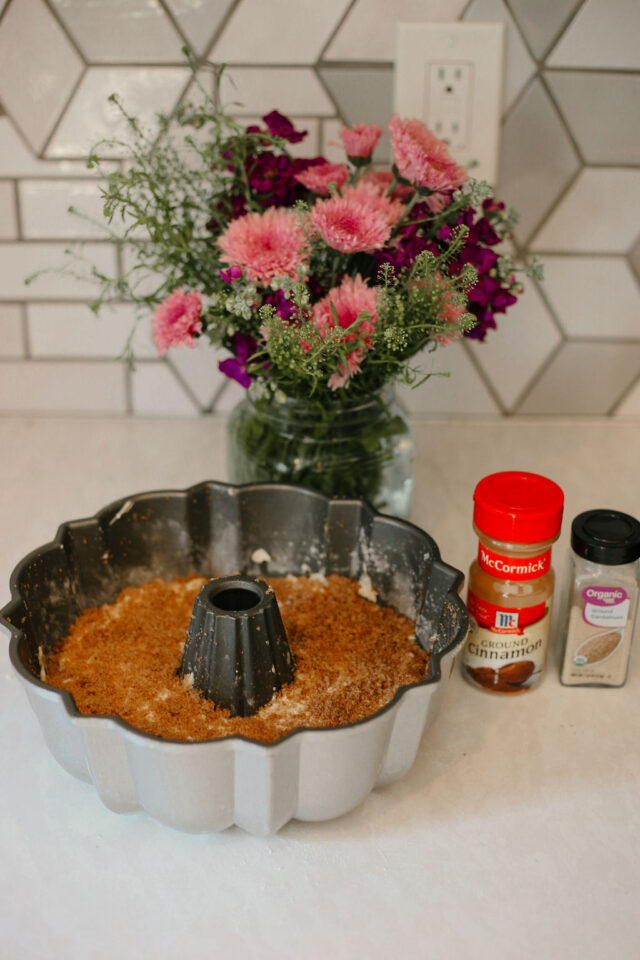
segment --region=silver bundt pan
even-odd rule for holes
[[[55,539],[24,557],[11,576],[11,600],[0,612],[0,626],[9,627],[11,662],[23,684],[52,754],[70,774],[94,784],[107,808],[120,813],[143,810],[166,825],[188,832],[221,831],[234,823],[259,836],[276,831],[292,818],[314,821],[338,817],[360,804],[372,790],[401,778],[413,764],[422,734],[434,719],[468,625],[467,612],[457,593],[463,574],[441,561],[437,545],[426,533],[411,524],[380,514],[363,501],[332,500],[311,490],[283,484],[256,484],[236,487],[218,482],[205,482],[183,491],[147,492],[119,500],[90,518],[61,524]],[[224,575],[238,570],[255,577],[322,570],[355,578],[367,573],[382,602],[417,621],[416,640],[432,654],[426,680],[400,689],[388,705],[371,717],[345,727],[297,730],[268,745],[237,736],[200,742],[180,742],[144,734],[116,717],[80,715],[71,695],[41,682],[39,656],[47,656],[83,609],[115,600],[121,589],[162,576],[168,579],[193,573]],[[251,557],[261,547],[272,560],[257,564]]]

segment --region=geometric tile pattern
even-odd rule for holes
[[[322,0],[25,0],[0,1],[0,412],[187,415],[230,411],[243,391],[219,373],[217,351],[202,345],[157,359],[147,317],[138,325],[133,343],[138,365],[134,375],[114,361],[135,318],[126,304],[97,320],[86,306],[92,288],[52,271],[27,288],[22,278],[43,267],[56,268],[71,241],[87,241],[87,258],[109,274],[115,269],[115,250],[89,222],[66,213],[70,205],[99,215],[98,182],[84,164],[88,144],[118,133],[118,120],[105,99],[115,89],[129,108],[142,117],[174,110],[190,83],[180,49],[187,43],[200,63],[229,62],[225,100],[242,102],[232,110],[247,122],[276,107],[291,115],[311,136],[294,151],[341,159],[335,143],[343,123],[384,121],[392,109],[396,23],[485,19],[506,23],[506,53],[499,193],[522,214],[514,238],[514,253],[521,261],[538,251],[546,263],[546,281],[528,284],[528,290],[485,342],[454,343],[426,359],[451,378],[434,377],[414,391],[402,390],[403,402],[414,415],[592,414],[640,417],[640,245],[637,214],[640,203],[640,51],[640,4],[635,0]],[[108,173],[122,162],[117,154],[104,162]],[[380,144],[378,160],[388,159],[387,140]]]

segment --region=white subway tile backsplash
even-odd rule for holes
[[[10,4],[0,22],[0,101],[17,121],[35,151],[41,151],[84,68],[82,60],[43,0],[20,0]]]
[[[260,15],[264,9],[264,0],[245,0],[234,10],[208,58],[217,63],[287,63],[314,64],[336,24],[347,8],[350,0],[325,0],[321,3],[305,4],[297,0],[270,0],[267,17]]]
[[[27,320],[31,352],[34,357],[84,357],[114,359],[122,353],[129,337],[136,324],[135,305],[123,304],[102,307],[99,317],[95,315],[88,305],[75,303],[41,304],[27,304]],[[151,341],[149,321],[141,320],[134,337],[134,351],[137,357],[154,358],[157,352]]]
[[[639,338],[640,330],[640,289],[625,259],[584,256],[546,256],[544,289],[568,337],[591,337],[606,340]]]
[[[84,160],[38,160],[21,137],[8,116],[0,116],[0,177],[28,178],[33,177],[54,177],[58,178],[77,177],[95,178],[95,172],[88,169]],[[103,165],[107,173],[115,169],[115,163],[107,162]]]
[[[466,6],[466,0],[370,0],[356,0],[354,7],[350,10],[331,42],[324,56],[325,60],[350,61],[393,61],[395,56],[396,26],[398,22],[456,21]]]
[[[561,340],[561,336],[535,284],[527,280],[525,291],[514,306],[504,315],[496,315],[497,330],[490,330],[484,343],[469,339],[468,346],[507,410],[513,410],[516,402],[534,376],[543,365]]]
[[[638,44],[640,33],[640,4],[635,0],[587,0],[560,39],[547,60],[548,65],[554,67],[580,67],[610,69],[640,69],[640,48]]]
[[[23,236],[27,239],[106,239],[108,235],[104,227],[102,212],[103,202],[99,190],[101,182],[96,180],[82,181],[28,180],[20,183],[19,190]],[[76,209],[79,215],[69,212],[69,207]]]
[[[157,0],[127,0],[123,3],[109,0],[52,0],[53,4],[87,59],[93,62],[160,62],[173,61],[182,62],[181,46],[182,42]]]
[[[9,240],[17,238],[18,234],[18,227],[14,184],[9,181],[0,181],[0,240]]]
[[[24,345],[22,323],[22,310],[20,306],[15,304],[0,304],[0,358],[16,358],[24,356]]]
[[[140,363],[132,375],[131,383],[133,410],[135,414],[150,416],[194,416],[199,412],[196,406],[174,377],[169,367],[161,361]]]
[[[88,278],[88,266],[92,264],[107,274],[115,275],[116,270],[115,247],[111,244],[88,243],[81,248],[62,243],[29,242],[25,243],[0,243],[0,298],[7,300],[85,299],[96,294],[96,287],[89,279],[79,278],[69,271],[85,271]],[[64,253],[69,249],[74,249],[76,253],[86,258],[86,263],[79,261],[72,262]],[[44,271],[27,286],[25,282],[26,278],[40,271]]]
[[[62,414],[124,414],[126,410],[125,378],[123,365],[115,363],[50,362],[32,360],[28,361],[0,361],[0,410],[17,414],[57,415]]]
[[[541,230],[531,241],[531,249],[552,252],[558,251],[626,253],[636,238],[639,229],[638,212],[640,208],[640,169],[584,168]],[[609,215],[615,209],[615,217]]]
[[[88,152],[101,139],[123,139],[128,143],[128,125],[117,106],[107,100],[111,94],[117,93],[124,108],[146,126],[154,128],[156,112],[171,112],[188,81],[189,71],[182,67],[165,67],[141,66],[137,67],[90,67],[85,74],[47,149],[47,155],[51,157],[86,157]],[[118,157],[124,154],[120,146],[100,146],[99,156]]]
[[[177,370],[182,380],[186,383],[201,407],[205,409],[209,407],[226,378],[218,369],[218,361],[230,356],[227,351],[213,348],[207,336],[200,338],[195,348],[182,347],[172,351],[169,358],[170,365]]]
[[[449,373],[450,376],[433,376],[421,385],[415,388],[403,386],[398,389],[399,399],[410,414],[439,414],[478,415],[499,413],[499,409],[461,342],[454,342],[431,354],[425,352],[414,359],[413,363],[425,372]]]
[[[335,114],[335,108],[313,70],[308,68],[288,67],[276,67],[268,69],[257,67],[231,67],[224,73],[221,85],[221,100],[228,110],[239,115],[262,115],[274,109],[291,116],[330,116]]]

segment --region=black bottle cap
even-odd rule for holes
[[[584,512],[577,516],[572,522],[571,544],[574,552],[586,560],[607,565],[620,565],[633,562],[640,557],[640,522],[628,514],[613,510],[598,509]]]

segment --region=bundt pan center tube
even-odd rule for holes
[[[258,836],[274,832],[292,818],[315,821],[341,816],[361,803],[372,790],[401,778],[413,764],[422,735],[435,718],[456,655],[466,636],[469,616],[457,593],[463,574],[443,562],[433,538],[410,523],[379,514],[364,501],[330,499],[312,490],[284,484],[233,485],[208,481],[188,489],[142,493],[123,498],[87,519],[62,523],[54,540],[23,558],[11,575],[11,600],[0,612],[0,625],[9,628],[11,662],[23,684],[52,754],[69,773],[94,784],[107,807],[120,813],[142,810],[173,828],[190,832],[215,832],[235,824]],[[176,741],[141,732],[116,716],[80,715],[70,694],[45,683],[47,658],[83,610],[114,601],[123,589],[160,578],[221,575],[204,586],[198,596],[180,670],[193,675],[199,689],[210,696],[220,673],[202,644],[203,636],[233,612],[234,627],[225,627],[236,663],[242,649],[260,668],[254,674],[272,673],[270,696],[295,670],[280,619],[263,578],[315,573],[357,579],[377,593],[379,602],[416,621],[415,639],[431,655],[425,680],[400,688],[390,702],[372,716],[341,727],[299,728],[268,744],[236,735],[204,741]],[[236,711],[252,710],[266,693],[264,677],[248,691],[245,684],[223,683]],[[253,647],[257,612],[269,623],[269,642]],[[230,575],[240,576],[242,585],[218,585]]]

